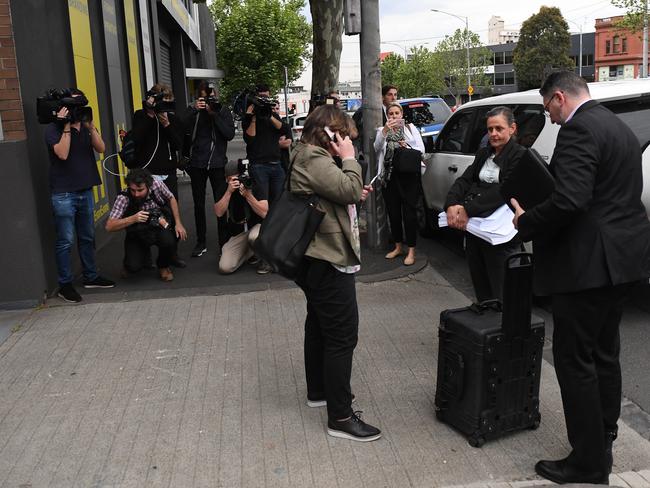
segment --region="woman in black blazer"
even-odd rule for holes
[[[516,126],[513,113],[509,108],[501,106],[491,109],[487,114],[487,128],[489,144],[477,152],[474,162],[455,182],[450,189],[444,206],[447,216],[448,226],[464,231],[469,217],[486,217],[506,203],[500,193],[500,186],[520,160],[526,149],[516,143],[513,137],[516,131]],[[493,299],[502,299],[502,292],[505,260],[508,255],[522,250],[521,240],[516,236],[509,242],[498,245],[492,245],[486,241],[466,232],[466,254],[477,302]]]

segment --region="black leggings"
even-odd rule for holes
[[[404,233],[406,238],[406,245],[409,247],[415,247],[416,243],[418,224],[416,207],[420,188],[419,175],[415,174],[401,174],[393,172],[391,178],[386,187],[382,191],[387,210],[391,233],[392,238],[395,243],[400,243],[404,242]]]
[[[186,171],[190,177],[191,181],[191,187],[194,205],[194,214],[197,238],[197,242],[206,243],[206,219],[205,202],[207,179],[211,180],[210,181],[214,203],[218,200],[218,196],[224,194],[226,189],[226,182],[224,174],[224,168],[211,168],[213,169],[188,167]],[[227,228],[227,218],[225,215],[217,219],[218,234],[219,246],[222,247],[228,239]]]

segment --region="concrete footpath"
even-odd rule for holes
[[[305,301],[299,289],[291,287],[245,293],[47,307],[33,311],[0,346],[0,487],[276,487],[442,487],[505,488],[549,485],[532,471],[536,460],[564,457],[568,452],[559,391],[552,366],[543,363],[541,399],[542,424],[538,430],[521,432],[486,444],[482,449],[471,448],[463,437],[434,418],[438,315],[442,309],[467,305],[468,300],[429,266],[417,274],[390,281],[357,284],[361,334],[355,357],[352,386],[364,419],[383,428],[384,438],[368,445],[327,437],[325,409],[307,408],[302,346]],[[650,488],[650,443],[622,422],[614,453],[615,462],[612,486]]]

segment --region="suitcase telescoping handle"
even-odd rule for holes
[[[519,252],[508,256],[505,261],[505,270],[503,288],[503,304],[502,327],[504,333],[509,338],[529,336],[531,328],[533,268],[533,253]]]

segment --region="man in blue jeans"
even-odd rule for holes
[[[78,251],[83,269],[83,288],[112,288],[116,283],[98,275],[95,262],[94,237],[94,203],[92,187],[101,184],[93,150],[101,153],[105,151],[105,144],[91,120],[80,121],[76,110],[63,107],[57,114],[57,121],[48,125],[45,130],[45,138],[51,163],[50,178],[51,199],[55,219],[56,233],[56,256],[59,290],[57,295],[67,302],[77,303],[83,300],[72,284],[71,252],[76,230]],[[80,90],[69,89],[71,97],[85,97]]]
[[[280,137],[284,135],[282,122],[278,114],[274,111],[275,101],[270,101],[270,90],[268,85],[261,84],[256,87],[257,96],[263,103],[252,103],[248,105],[247,110],[242,122],[242,127],[246,144],[247,158],[250,163],[250,173],[257,187],[267,195],[270,204],[279,196],[283,188],[285,177],[285,172],[281,164]],[[270,272],[272,268],[262,261],[257,270],[258,274],[265,274]]]

